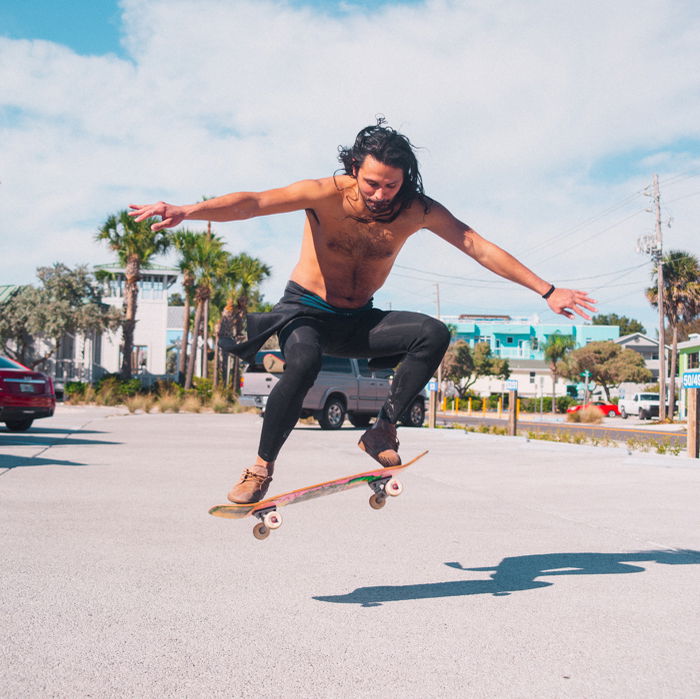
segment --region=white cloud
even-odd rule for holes
[[[698,167],[700,97],[694,65],[700,64],[700,14],[693,4],[658,0],[584,3],[557,0],[429,1],[422,5],[389,5],[370,13],[360,10],[337,17],[288,3],[263,0],[123,0],[124,41],[132,61],[112,57],[82,57],[49,42],[0,39],[0,232],[2,243],[0,282],[30,282],[35,266],[60,260],[72,263],[105,261],[110,254],[91,240],[106,215],[132,203],[160,199],[184,202],[239,189],[261,189],[333,172],[337,145],[351,143],[357,130],[382,112],[418,145],[427,190],[475,228],[532,264],[541,275],[557,280],[622,269],[645,260],[634,252],[635,239],[652,225],[651,216],[643,213],[613,226],[649,203],[641,197],[575,231],[576,226],[644,188],[656,168],[666,177]],[[265,289],[272,298],[280,291],[298,252],[301,216],[219,225],[232,250],[245,249],[273,264],[275,274]],[[528,291],[493,283],[498,292],[450,285],[443,280],[443,311],[486,310],[531,313],[545,309]],[[422,232],[400,255],[399,264],[473,278],[489,275],[430,235]],[[686,197],[673,206],[676,222],[667,235],[667,246],[698,250],[695,224],[700,210],[699,179],[678,180],[669,182],[664,198]],[[395,276],[378,295],[378,301],[427,310],[434,308],[432,282]],[[606,310],[651,315],[643,298],[620,297],[634,288],[609,289]],[[601,162],[629,153],[628,165],[610,178],[595,174]]]

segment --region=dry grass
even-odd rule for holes
[[[594,406],[589,406],[581,409],[581,410],[567,414],[567,421],[573,423],[599,424],[602,422],[604,415],[600,409]]]
[[[157,400],[157,404],[158,408],[161,413],[168,413],[166,412],[178,413],[181,407],[182,401],[180,397],[173,393],[166,393]]]
[[[182,402],[180,408],[183,412],[200,413],[203,407],[202,402],[198,396],[190,394],[186,396]]]

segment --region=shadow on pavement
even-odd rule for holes
[[[349,594],[312,597],[319,601],[360,605],[364,607],[375,607],[387,602],[485,594],[496,596],[507,596],[513,592],[551,586],[553,582],[536,580],[541,577],[572,575],[599,575],[636,573],[643,572],[646,568],[635,564],[644,562],[674,565],[700,564],[700,551],[686,550],[657,550],[633,553],[606,554],[602,553],[567,553],[521,556],[503,559],[497,567],[467,568],[456,562],[445,563],[448,567],[463,571],[493,572],[490,580],[454,581],[398,586],[380,586],[359,588]]]
[[[32,426],[29,431],[21,433],[14,433],[9,431],[4,425],[0,427],[0,434],[12,434],[16,435],[21,434],[27,436],[38,434],[64,434],[69,433],[92,434],[101,434],[105,432],[102,430],[87,429],[55,428],[51,428]]]
[[[59,435],[54,436],[48,435],[44,436],[24,433],[14,433],[0,434],[0,448],[12,446],[24,446],[47,447],[59,445],[63,446],[82,445],[115,445],[121,443],[111,441],[75,438],[70,435],[79,433],[64,433],[68,436],[63,437]]]
[[[45,466],[86,466],[87,464],[71,461],[49,458],[27,457],[4,455],[0,454],[0,470],[5,469],[10,470],[22,467]]]

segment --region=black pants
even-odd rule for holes
[[[424,314],[399,311],[385,311],[371,308],[348,315],[324,314],[320,317],[301,317],[291,321],[279,334],[281,347],[286,361],[285,371],[268,397],[258,455],[266,461],[274,461],[300,416],[304,399],[320,371],[322,354],[341,357],[376,358],[403,356],[394,377],[388,397],[379,415],[394,424],[434,374],[449,344],[450,332],[442,322]]]

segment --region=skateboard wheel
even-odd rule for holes
[[[379,509],[383,508],[386,503],[386,496],[381,493],[376,493],[369,497],[369,502],[370,506],[374,509]]]
[[[391,478],[385,485],[385,493],[390,496],[394,497],[399,495],[403,492],[403,487],[400,481],[395,478]]]
[[[264,523],[260,522],[253,528],[253,533],[256,539],[261,540],[265,539],[270,535],[270,530]]]
[[[276,511],[272,511],[264,514],[262,521],[265,526],[271,530],[279,528],[282,524],[282,518],[280,513]]]

